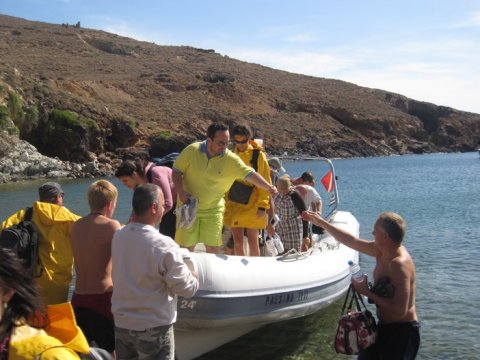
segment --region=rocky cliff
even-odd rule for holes
[[[19,137],[36,147],[41,154],[73,163],[99,162],[101,171],[108,172],[122,156],[128,153],[148,153],[154,157],[180,150],[191,141],[204,138],[206,128],[213,120],[234,124],[241,121],[251,124],[257,136],[262,138],[270,154],[306,154],[314,156],[343,157],[433,152],[471,151],[476,149],[480,136],[480,115],[423,102],[385,91],[361,87],[342,81],[298,75],[236,60],[209,50],[186,47],[161,46],[94,30],[36,22],[0,15],[0,129]]]

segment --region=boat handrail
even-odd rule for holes
[[[329,213],[325,216],[326,219],[330,219],[336,212],[340,203],[337,186],[337,179],[334,167],[332,162],[330,159],[323,157],[317,157],[313,158],[308,158],[308,160],[315,160],[322,161],[326,162],[329,167],[330,171],[332,174],[332,184],[333,186],[331,192],[331,196],[328,202],[329,207],[331,208]]]
[[[284,156],[278,156],[279,159],[285,160],[302,161],[300,160],[307,161],[307,160],[314,161],[322,161],[326,162],[329,167],[332,174],[332,184],[333,186],[331,192],[331,196],[328,203],[329,207],[331,208],[329,213],[323,218],[330,219],[336,212],[340,203],[337,186],[337,179],[334,167],[332,162],[330,159],[323,157],[296,156],[282,155]]]

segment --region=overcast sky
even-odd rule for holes
[[[0,0],[0,13],[27,19],[59,24],[81,22],[82,27],[102,30],[162,45],[185,45],[214,50],[222,55],[296,73],[348,81],[359,85],[396,92],[411,98],[480,114],[480,0],[221,0]]]

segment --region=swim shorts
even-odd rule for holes
[[[93,341],[97,346],[110,352],[115,351],[114,324],[113,316],[111,312],[111,300],[112,292],[101,294],[79,294],[73,293],[72,300],[72,305],[74,309],[76,320],[78,325],[82,330],[87,339],[91,345]]]
[[[360,353],[357,359],[363,360],[370,359],[406,360],[411,359],[415,359],[420,345],[420,323],[417,321],[410,321],[412,322],[398,323],[379,323],[376,343]]]
[[[198,243],[203,243],[208,246],[222,246],[223,212],[223,206],[219,209],[203,210],[197,210],[197,213],[195,221],[190,228],[177,228],[175,240],[181,247],[190,247],[194,246]]]

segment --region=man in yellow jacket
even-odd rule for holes
[[[69,285],[72,278],[73,260],[73,256],[70,239],[71,229],[72,224],[81,217],[71,212],[63,206],[63,199],[64,193],[60,185],[55,182],[48,182],[39,187],[39,201],[34,202],[33,207],[33,211],[32,222],[36,225],[38,233],[38,246],[41,271],[41,275],[37,280],[41,297],[44,301],[45,305],[49,305],[67,302]],[[25,216],[26,210],[22,209],[11,216],[1,224],[0,231],[22,221]]]

